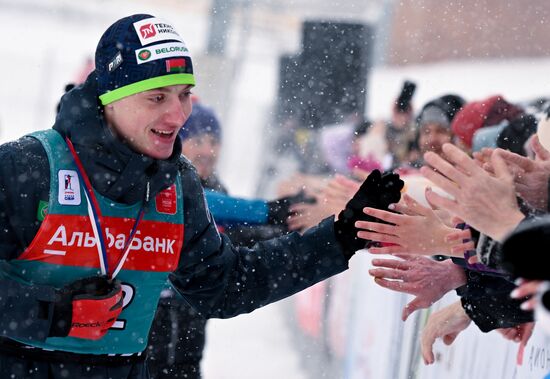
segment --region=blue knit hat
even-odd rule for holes
[[[179,132],[179,136],[183,140],[204,134],[211,134],[219,140],[221,140],[221,128],[218,120],[215,114],[211,109],[204,106],[199,103],[195,103],[193,106],[192,112],[188,119]]]
[[[147,14],[136,14],[118,20],[105,31],[98,44],[95,57],[95,64],[98,83],[98,95],[101,103],[105,105],[134,94],[153,89],[172,85],[183,84],[195,85],[191,58],[185,43],[169,22],[163,20]]]

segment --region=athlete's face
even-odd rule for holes
[[[114,102],[105,107],[105,116],[110,129],[120,138],[127,142],[135,151],[156,159],[166,159],[170,157],[173,151],[174,143],[180,129],[191,113],[192,107],[190,85],[174,85],[137,93]]]
[[[211,134],[202,134],[189,138],[188,138],[182,142],[182,154],[184,155],[192,162],[201,178],[205,179],[212,175],[215,169],[218,159],[221,146],[218,138]]]

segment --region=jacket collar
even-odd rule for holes
[[[173,184],[177,175],[181,150],[181,142],[177,138],[172,156],[165,160],[158,160],[136,152],[128,145],[113,134],[106,125],[103,115],[103,109],[97,99],[97,82],[95,72],[92,72],[84,83],[68,92],[61,99],[59,111],[53,129],[59,132],[63,137],[67,136],[71,139],[95,190],[113,201],[130,204],[140,201],[145,197],[146,185],[149,180],[150,185],[151,197]]]

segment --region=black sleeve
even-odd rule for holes
[[[48,201],[49,195],[50,172],[46,154],[42,146],[35,138],[24,137],[18,140],[0,146],[0,226],[0,260],[7,260],[17,258],[31,242],[39,229],[41,223],[37,218],[38,205],[40,200]]]
[[[47,201],[49,197],[50,173],[45,151],[37,140],[29,137],[24,137],[16,141],[0,146],[0,294],[0,307],[2,314],[0,321],[0,335],[21,339],[44,340],[49,332],[51,320],[51,305],[55,298],[55,291],[54,287],[22,284],[10,278],[10,271],[6,261],[15,259],[29,246],[40,226],[37,216],[39,200]]]
[[[503,277],[488,275],[478,272],[470,270],[466,270],[467,282],[466,286],[461,287],[457,292],[461,297],[462,306],[468,315],[474,322],[482,332],[488,332],[495,329],[502,328],[506,328],[533,321],[533,312],[520,310],[520,304],[528,299],[514,299],[510,298],[510,293],[517,287],[514,283]]]
[[[320,281],[347,269],[348,264],[334,235],[334,225],[333,218],[326,219],[317,227],[311,229],[302,236],[295,232],[282,237],[258,243],[251,248],[236,248],[227,237],[219,234],[215,223],[207,207],[197,174],[191,169],[182,170],[183,179],[185,215],[184,227],[185,231],[184,246],[182,250],[179,267],[170,277],[173,286],[182,294],[185,299],[205,317],[225,318],[252,311],[257,308],[291,295]]]
[[[224,232],[235,246],[251,247],[258,242],[281,236],[287,234],[288,230],[284,227],[279,225],[258,225],[236,224],[232,224],[224,227]]]
[[[20,340],[39,341],[44,341],[47,337],[49,333],[51,325],[53,313],[53,303],[56,299],[56,292],[54,288],[49,286],[35,285],[25,285],[11,279],[0,270],[0,308],[2,311],[2,316],[0,319],[0,335],[8,337],[16,338]]]

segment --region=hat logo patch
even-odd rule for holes
[[[153,37],[157,34],[153,24],[147,24],[140,27],[140,34],[143,39],[147,39],[148,38]]]
[[[176,42],[167,43],[159,44],[135,50],[137,63],[138,65],[160,59],[163,59],[175,57],[180,57],[178,58],[189,56],[189,51],[186,46],[182,43]]]
[[[118,52],[116,56],[108,63],[108,71],[111,72],[115,70],[122,64],[123,60],[122,56],[120,52]]]
[[[133,26],[138,36],[142,46],[157,42],[169,40],[183,41],[171,23],[158,18],[148,18],[134,23]]]
[[[139,60],[144,61],[148,60],[151,56],[151,52],[149,50],[145,49],[142,49],[137,55]]]

